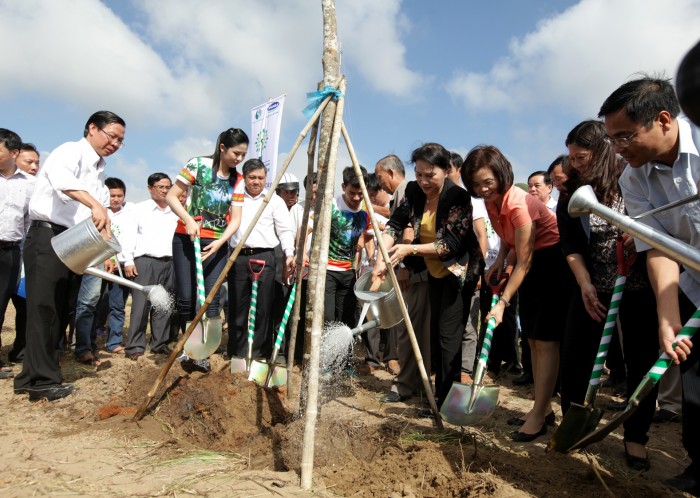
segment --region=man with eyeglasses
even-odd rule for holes
[[[628,163],[619,181],[626,208],[631,217],[698,193],[697,184],[700,179],[700,141],[687,120],[679,117],[680,107],[670,80],[646,77],[624,84],[612,93],[602,105],[598,116],[604,118],[608,140]],[[698,347],[691,349],[698,340],[679,340],[675,348],[676,334],[700,305],[700,272],[683,266],[642,241],[635,240],[637,251],[646,253],[649,278],[656,295],[661,347],[681,368],[683,392],[683,443],[691,461],[690,466],[678,476],[664,482],[678,489],[699,496],[700,492],[700,375]],[[642,223],[700,249],[700,211],[695,202],[640,219]]]
[[[111,237],[109,217],[105,207],[109,205],[109,195],[104,183],[105,158],[113,154],[123,145],[125,121],[111,111],[97,111],[85,123],[83,138],[76,142],[66,142],[52,152],[38,173],[34,191],[29,204],[30,226],[26,239],[23,253],[26,275],[27,313],[26,345],[22,371],[14,380],[14,394],[28,394],[30,401],[45,399],[52,401],[69,396],[76,388],[71,384],[64,384],[59,364],[60,342],[68,321],[70,282],[77,276],[64,265],[52,249],[51,238],[89,217],[105,237]]]

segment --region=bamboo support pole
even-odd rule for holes
[[[442,430],[444,426],[432,391],[429,378],[424,365],[422,356],[409,315],[406,304],[399,286],[397,278],[393,268],[376,219],[374,210],[368,193],[352,143],[344,123],[342,125],[342,133],[348,149],[355,172],[359,181],[367,209],[369,213],[375,236],[398,300],[413,350],[426,394],[431,408],[435,416],[436,425]]]
[[[314,304],[314,310],[311,331],[310,355],[308,365],[308,376],[305,418],[305,426],[302,451],[301,468],[301,487],[308,490],[312,486],[315,443],[315,432],[318,413],[318,404],[320,349],[324,318],[323,299]],[[326,182],[320,210],[316,211],[315,222],[315,237],[314,246],[321,248],[318,260],[314,262],[315,279],[310,278],[310,282],[314,282],[315,286],[314,296],[323,296],[325,292],[325,285],[327,265],[319,263],[328,260],[328,249],[329,251],[333,183],[337,159],[338,146],[341,134],[342,120],[345,99],[341,96],[336,105],[329,151],[329,161],[327,169]],[[340,84],[340,91],[345,95],[346,85],[343,79]]]
[[[324,100],[302,130],[270,187],[259,208],[237,246],[234,250],[206,299],[204,304],[199,310],[181,338],[176,345],[146,397],[135,413],[132,421],[138,421],[143,417],[151,401],[154,397],[180,352],[196,326],[202,318],[213,299],[217,294],[230,269],[241,251],[245,242],[249,237],[271,198],[275,194],[275,190],[296,152],[309,130],[318,119],[332,97],[330,94]]]
[[[294,395],[292,374],[295,356],[301,304],[304,267],[304,258],[307,247],[306,245],[308,221],[310,216],[311,204],[313,201],[313,188],[314,182],[313,177],[316,146],[319,124],[319,119],[314,124],[309,139],[309,143],[307,153],[307,183],[305,186],[305,201],[299,237],[297,244],[296,260],[297,270],[296,280],[299,285],[299,290],[296,295],[293,308],[290,327],[289,342],[287,350],[287,398],[292,399]],[[318,86],[322,88],[322,81]]]

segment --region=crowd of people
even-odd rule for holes
[[[437,143],[424,143],[410,154],[416,180],[407,180],[403,161],[393,153],[377,161],[373,173],[360,169],[370,197],[364,200],[360,180],[351,166],[342,171],[341,194],[333,199],[324,302],[325,321],[357,326],[358,308],[354,287],[360,273],[371,271],[373,279],[385,279],[387,269],[372,228],[376,221],[396,272],[427,372],[432,372],[438,408],[455,382],[470,384],[487,319],[496,323],[485,383],[502,382],[504,371],[521,374],[513,383],[533,383],[533,406],[527,413],[508,419],[514,442],[529,442],[547,434],[559,415],[554,399],[560,395],[561,417],[575,404],[582,404],[613,292],[620,257],[632,262],[617,321],[618,362],[611,351],[610,366],[625,379],[628,398],[662,351],[676,363],[662,382],[659,394],[655,388],[624,423],[623,449],[627,464],[638,471],[650,468],[646,446],[653,421],[682,420],[683,442],[692,464],[668,484],[697,495],[700,491],[700,428],[694,423],[700,412],[700,376],[694,340],[676,340],[676,334],[700,304],[700,272],[679,264],[659,250],[633,238],[595,213],[575,219],[566,211],[570,197],[580,186],[591,186],[600,205],[635,216],[696,193],[700,172],[698,131],[682,116],[672,85],[665,79],[645,77],[623,84],[604,101],[596,120],[582,121],[561,139],[569,153],[557,157],[548,168],[535,168],[523,189],[515,184],[511,162],[496,145],[477,145],[463,158]],[[149,350],[153,355],[171,355],[171,345],[199,310],[196,263],[200,257],[206,294],[214,287],[233,248],[244,244],[227,277],[228,291],[210,302],[205,316],[214,320],[224,311],[228,329],[227,358],[268,359],[273,345],[273,335],[296,277],[305,296],[304,271],[297,271],[295,253],[302,238],[308,250],[314,233],[314,205],[304,228],[298,179],[287,172],[259,219],[253,218],[268,196],[266,165],[258,159],[245,159],[250,139],[236,127],[221,132],[212,155],[191,158],[173,180],[164,172],[148,176],[148,201],[127,203],[125,182],[105,175],[106,160],[124,144],[125,121],[112,112],[100,111],[89,117],[81,140],[60,145],[40,167],[37,149],[6,128],[0,134],[0,313],[12,301],[16,311],[16,338],[7,360],[23,365],[14,382],[14,393],[51,401],[70,395],[77,387],[63,382],[58,357],[72,348],[76,361],[99,367],[96,333],[106,329],[105,351],[137,361]],[[128,333],[123,338],[128,286],[70,272],[53,250],[50,239],[89,217],[105,238],[118,237],[122,252],[99,266],[143,285],[161,284],[177,298],[174,314],[153,308],[144,293],[132,292]],[[368,355],[356,368],[365,375],[385,366],[395,377],[383,399],[386,403],[404,402],[424,390],[404,324],[385,330],[370,330],[362,334]],[[700,249],[700,213],[695,201],[639,221]],[[253,280],[259,286],[253,341],[248,339],[248,318]],[[183,367],[208,371],[208,362],[181,357]],[[3,363],[0,378],[12,378],[12,369]],[[17,287],[23,273],[26,299]],[[316,175],[303,185],[315,190]],[[371,220],[367,204],[371,203],[377,216]],[[291,353],[299,361],[304,346]],[[435,416],[428,409],[418,415]]]

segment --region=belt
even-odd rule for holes
[[[9,249],[20,246],[20,241],[0,241],[0,249]]]
[[[241,254],[248,256],[257,254],[265,252],[269,252],[274,250],[274,248],[244,248],[240,251],[240,255]]]
[[[161,261],[168,262],[172,260],[173,258],[170,256],[156,257],[148,255],[143,255],[139,257],[144,257]]]
[[[50,222],[37,220],[32,220],[29,227],[37,227],[48,228],[58,232],[62,232],[67,230],[67,227]]]

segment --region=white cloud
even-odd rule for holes
[[[508,56],[496,62],[488,73],[458,72],[447,85],[448,92],[468,109],[474,111],[530,111],[537,109],[563,107],[586,116],[595,116],[603,99],[622,83],[640,72],[663,72],[672,78],[683,55],[697,40],[700,23],[700,0],[678,0],[671,2],[640,2],[636,0],[584,0],[558,15],[542,21],[534,32],[511,42]]]

